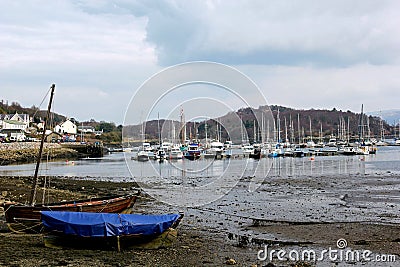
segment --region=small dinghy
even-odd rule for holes
[[[78,212],[48,211],[42,211],[41,216],[42,222],[45,228],[45,245],[49,247],[66,247],[90,249],[116,249],[118,250],[139,247],[148,249],[151,242],[175,229],[178,225],[184,214],[143,215],[139,214],[98,213]],[[159,244],[158,246],[149,248],[159,248]]]

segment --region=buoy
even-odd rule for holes
[[[312,161],[316,159],[313,157],[311,157],[310,160],[312,160]]]

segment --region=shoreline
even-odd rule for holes
[[[39,151],[40,143],[34,142],[15,142],[13,143],[0,143],[0,166],[11,165],[11,164],[30,163],[35,162],[37,159]],[[64,148],[60,145],[55,143],[44,143],[43,151],[42,160],[49,159],[49,160],[60,159],[77,159],[79,155],[78,151],[68,148]]]

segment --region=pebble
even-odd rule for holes
[[[0,151],[3,150],[14,150],[33,149],[39,149],[40,147],[40,143],[38,142],[14,142],[10,143],[0,143]],[[61,148],[61,146],[59,144],[55,143],[44,143],[44,148]]]
[[[228,265],[235,265],[238,263],[233,259],[228,259],[228,261],[227,259],[225,263]]]

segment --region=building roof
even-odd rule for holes
[[[16,115],[18,116],[20,120],[25,121],[29,121],[29,114],[18,114],[17,112],[14,114],[0,114],[0,120],[12,120],[10,119]]]

